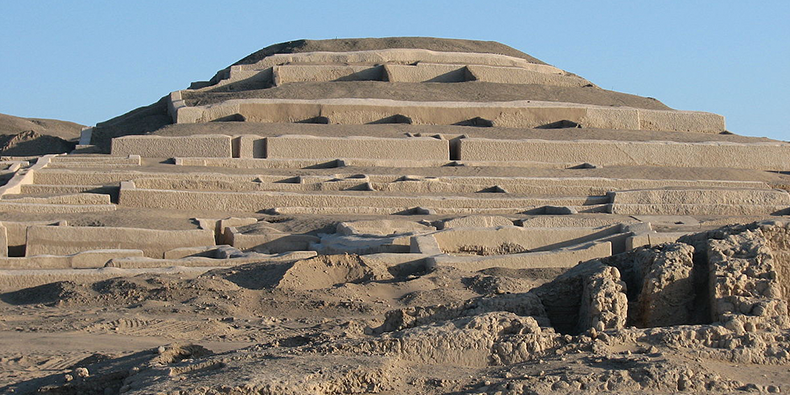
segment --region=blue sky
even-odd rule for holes
[[[185,88],[193,81],[209,79],[214,73],[250,53],[274,43],[302,38],[428,36],[498,41],[588,79],[604,88],[657,98],[673,108],[714,112],[726,116],[729,130],[739,134],[790,140],[790,3],[786,1],[492,1],[276,1],[46,1],[2,1],[0,11],[0,112],[19,116],[63,119],[91,125],[153,102],[171,91]]]

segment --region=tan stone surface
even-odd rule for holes
[[[179,108],[177,115],[178,123],[192,123],[207,122],[240,114],[249,122],[287,123],[298,122],[326,116],[332,124],[366,124],[376,122],[397,115],[408,117],[414,125],[452,125],[478,117],[491,120],[497,127],[532,128],[565,120],[575,122],[589,128],[640,130],[640,109],[607,107],[566,103],[531,101],[494,102],[484,103],[462,102],[434,102],[400,101],[381,99],[332,99],[310,100],[284,99],[236,99],[208,106],[188,107]],[[682,127],[695,132],[718,133],[724,130],[724,118],[714,114],[671,110],[672,116],[663,118],[652,114],[651,130],[664,130],[673,131],[677,129],[676,120],[683,120]]]
[[[513,161],[526,160],[530,161],[589,162],[604,166],[623,166],[628,165],[649,166],[737,168],[767,170],[790,170],[790,144],[782,143],[757,143],[753,144],[711,143],[637,142],[609,141],[584,141],[511,140],[461,139],[460,144],[460,159],[465,160],[476,160]]]
[[[205,230],[171,231],[147,229],[100,227],[78,227],[68,226],[64,227],[35,226],[27,228],[27,247],[26,256],[45,255],[65,255],[72,254],[87,250],[106,249],[142,249],[147,257],[159,258],[163,257],[164,252],[178,246],[184,247],[193,246],[209,246],[215,244],[213,231]]]
[[[611,245],[608,241],[601,243],[591,243],[569,248],[543,252],[530,252],[526,253],[480,257],[463,257],[447,255],[440,255],[428,259],[433,260],[429,267],[451,267],[464,270],[480,270],[495,267],[514,269],[547,268],[571,268],[580,262],[592,259],[610,256],[612,252]]]
[[[310,136],[289,136],[267,138],[267,158],[299,158],[308,159],[323,158],[327,159],[340,158],[363,158],[413,160],[420,159],[449,160],[449,141],[425,137],[415,138],[391,139],[358,137],[336,138],[326,138]]]
[[[194,135],[187,138],[175,138],[156,136],[126,136],[113,139],[112,148],[112,155],[117,156],[139,155],[143,157],[156,158],[170,158],[180,156],[219,157],[232,157],[231,136],[213,135]]]

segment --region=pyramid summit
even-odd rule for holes
[[[783,389],[788,363],[790,258],[790,143],[728,133],[722,115],[672,109],[655,99],[606,90],[591,81],[497,42],[411,37],[369,39],[299,40],[268,46],[150,105],[82,130],[77,146],[70,153],[3,157],[0,216],[0,309],[18,329],[1,336],[0,361],[15,361],[0,371],[1,393],[43,389],[88,394],[100,385],[126,393],[523,393],[731,391],[754,388],[774,393]],[[38,331],[63,341],[24,359],[18,358],[11,343],[35,348]]]

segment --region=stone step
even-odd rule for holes
[[[36,184],[26,184],[21,186],[21,194],[32,195],[54,195],[73,194],[89,192],[94,193],[109,194],[116,193],[119,187],[119,183],[115,186],[91,185],[58,185]]]
[[[517,269],[552,268],[570,268],[583,261],[611,256],[612,252],[611,242],[593,243],[550,251],[476,257],[453,256],[445,254],[429,258],[427,265],[429,269],[447,267],[470,271],[476,271],[493,267]]]
[[[18,203],[7,201],[0,201],[0,212],[18,212],[25,213],[48,214],[80,213],[91,212],[104,212],[116,210],[116,205],[112,204],[104,204],[92,205],[84,204],[80,205],[68,204],[54,204],[32,203]]]
[[[694,216],[709,215],[713,216],[717,215],[740,216],[775,215],[790,215],[790,207],[783,205],[779,206],[773,205],[756,205],[746,204],[742,205],[732,204],[662,204],[658,203],[654,204],[616,204],[610,204],[610,213],[614,214],[629,215],[687,215]]]
[[[126,157],[103,155],[61,155],[59,156],[54,156],[50,161],[50,165],[47,167],[57,164],[70,164],[79,165],[92,163],[97,164],[118,164],[141,165],[141,157],[138,155],[130,155]]]
[[[652,189],[615,191],[609,194],[614,204],[641,204],[682,205],[686,204],[709,205],[734,205],[777,206],[790,206],[790,193],[784,190],[772,189],[759,190],[753,189],[704,189]]]
[[[719,133],[725,130],[723,117],[711,113],[668,110],[652,110],[622,107],[613,107],[554,102],[528,101],[493,102],[427,102],[378,99],[343,99],[302,100],[292,99],[244,99],[232,100],[207,106],[186,106],[181,99],[178,106],[172,105],[172,111],[176,123],[201,123],[233,117],[252,122],[279,123],[291,123],[320,118],[334,124],[409,123],[415,125],[451,125],[462,124],[478,118],[486,120],[495,127],[528,128],[543,127],[561,122],[568,121],[588,128]]]
[[[111,204],[110,196],[106,194],[88,193],[75,193],[77,194],[59,195],[44,197],[9,195],[4,196],[0,203],[11,203],[20,204],[24,203],[37,204],[53,204],[76,205],[92,205]]]
[[[781,142],[765,143],[741,143],[719,142],[690,143],[653,141],[649,142],[581,140],[576,141],[548,140],[499,140],[475,138],[459,139],[460,160],[489,161],[517,161],[524,160],[550,162],[590,162],[602,166],[649,166],[672,167],[729,168],[781,171],[790,171],[790,144]]]

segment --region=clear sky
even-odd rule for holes
[[[498,41],[588,79],[604,88],[656,98],[673,108],[714,112],[726,116],[729,131],[790,141],[790,0],[742,1],[464,1],[201,1],[197,0],[75,1],[0,1],[0,112],[18,116],[62,119],[91,125],[154,102],[173,90],[186,88],[190,82],[209,79],[216,71],[267,45],[297,39],[404,36],[427,36]]]

